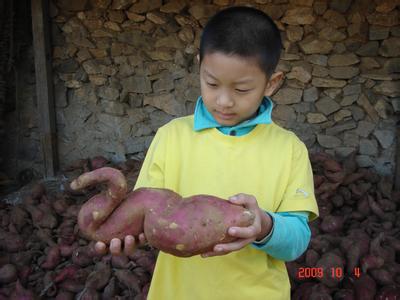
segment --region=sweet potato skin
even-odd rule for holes
[[[254,214],[242,207],[233,204],[223,199],[208,195],[197,195],[183,199],[179,194],[167,189],[147,188],[140,188],[126,195],[127,186],[123,174],[118,170],[107,167],[104,167],[82,175],[71,183],[71,189],[80,189],[97,183],[106,182],[108,186],[108,190],[89,199],[82,207],[78,216],[78,223],[83,235],[92,240],[109,243],[113,237],[122,239],[127,235],[138,236],[143,231],[149,244],[165,252],[176,256],[187,257],[211,251],[216,243],[226,243],[235,239],[227,234],[228,227],[237,226],[243,227],[251,225],[254,220]]]
[[[234,239],[227,234],[228,228],[232,226],[247,226],[253,223],[254,217],[251,212],[242,208],[243,207],[233,205],[224,200],[212,196],[204,195],[197,195],[192,197],[180,199],[176,202],[174,206],[166,207],[160,205],[155,209],[149,209],[146,215],[144,225],[144,232],[147,239],[151,245],[168,253],[178,256],[190,256],[210,251],[216,243],[227,243]]]

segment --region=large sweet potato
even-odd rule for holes
[[[127,235],[138,236],[143,231],[149,244],[163,251],[177,256],[186,257],[203,253],[211,250],[215,244],[229,242],[234,239],[226,233],[230,226],[251,226],[255,216],[249,211],[240,206],[234,205],[225,200],[209,195],[199,195],[183,198],[178,194],[168,189],[140,188],[128,194],[126,180],[123,174],[118,170],[106,166],[83,174],[71,183],[71,188],[75,190],[100,183],[106,183],[107,187],[106,191],[94,196],[83,205],[78,216],[78,223],[83,235],[92,240],[109,243],[112,238],[118,238],[122,239]]]

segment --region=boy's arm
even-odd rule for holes
[[[273,221],[273,226],[269,234],[262,240],[253,242],[252,246],[268,254],[277,259],[288,261],[294,260],[301,256],[307,248],[311,237],[311,232],[307,222],[308,222],[308,212],[284,212],[272,213],[268,212]]]

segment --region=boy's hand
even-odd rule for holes
[[[107,249],[107,246],[104,242],[100,242],[100,241],[95,244],[95,248],[96,252],[100,254],[105,255],[108,251],[109,250],[112,255],[120,255],[123,253],[128,256],[133,254],[133,253],[137,247],[137,246],[141,246],[146,244],[146,239],[143,232],[138,236],[138,240],[136,240],[134,236],[130,235],[129,235],[124,238],[123,249],[122,246],[122,242],[120,239],[116,238],[112,239],[109,246],[109,249]]]
[[[272,227],[272,222],[271,217],[259,208],[256,198],[251,195],[241,193],[229,198],[229,201],[234,204],[242,206],[254,213],[255,217],[253,224],[247,227],[230,227],[228,230],[228,234],[238,239],[230,243],[220,244],[215,245],[213,251],[202,254],[201,257],[208,257],[228,254],[228,253],[239,250],[256,240],[261,240],[269,233]]]

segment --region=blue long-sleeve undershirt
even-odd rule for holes
[[[258,243],[256,242],[252,243],[252,246],[257,249],[262,250],[274,258],[286,261],[292,261],[302,255],[307,248],[311,237],[311,232],[308,223],[308,212],[281,212],[275,213],[267,212],[273,218],[273,226],[269,235],[262,241]]]

